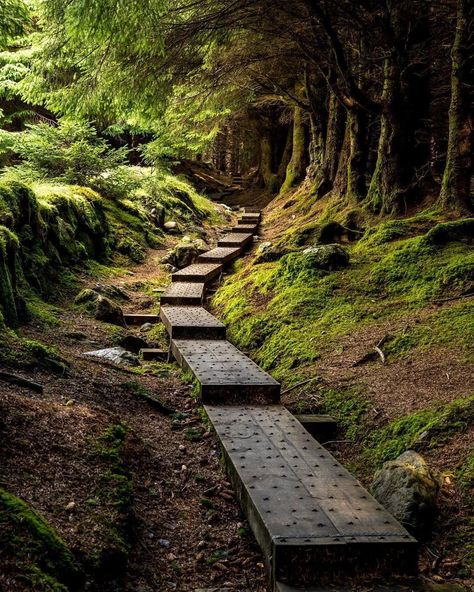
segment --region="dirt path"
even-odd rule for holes
[[[177,367],[165,364],[150,364],[145,374],[95,363],[83,357],[85,351],[114,345],[121,331],[76,312],[67,296],[58,307],[59,325],[55,327],[29,326],[22,330],[23,336],[57,347],[70,365],[70,373],[61,376],[38,370],[24,374],[45,386],[43,396],[18,387],[2,385],[0,397],[2,486],[32,504],[57,530],[86,568],[88,576],[87,590],[149,592],[172,590],[188,591],[217,586],[231,590],[263,592],[266,588],[262,558],[237,504],[220,463],[219,450],[215,436],[209,432],[197,404],[191,397],[191,387],[182,381]],[[125,425],[127,434],[123,451],[123,465],[132,482],[133,500],[125,515],[117,510],[113,484],[108,476],[109,465],[97,449],[102,434],[115,425]],[[153,251],[145,263],[133,268],[133,275],[125,274],[102,282],[117,285],[126,290],[132,300],[125,307],[131,311],[154,309],[158,298],[149,295],[151,285],[166,281],[166,276],[157,272],[156,262],[165,252]],[[171,417],[161,414],[138,395],[143,389],[179,413]],[[0,590],[7,581],[18,591],[29,589],[13,577],[14,568],[0,575]],[[119,551],[118,537],[123,537],[130,553],[127,567]]]

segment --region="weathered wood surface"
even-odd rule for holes
[[[203,283],[205,284],[211,281],[221,273],[223,265],[214,263],[194,263],[172,274],[171,278],[173,282],[188,282]]]
[[[258,230],[258,225],[254,224],[240,224],[230,228],[229,232],[234,234],[237,233],[249,233],[256,234]]]
[[[163,306],[165,304],[176,305],[201,305],[204,295],[205,288],[204,283],[194,282],[173,282],[160,297],[160,302]]]
[[[171,344],[172,353],[182,368],[191,372],[196,378],[199,384],[201,397],[204,402],[239,404],[247,402],[262,403],[274,402],[279,400],[280,384],[231,344],[227,341],[213,340],[180,340],[172,339]]]
[[[339,582],[340,578],[354,577],[407,575],[416,571],[417,557],[417,543],[407,532],[360,484],[331,454],[312,438],[294,416],[281,406],[249,406],[243,407],[206,405],[206,410],[221,441],[230,477],[256,538],[264,552],[273,584],[278,581],[296,586],[305,586]]]
[[[253,239],[253,235],[245,233],[230,233],[219,239],[218,243],[218,247],[240,247],[242,248],[251,243]]]
[[[172,339],[205,339],[216,340],[225,339],[226,335],[226,329],[224,325],[202,307],[186,306],[162,306],[160,313],[161,319],[169,334]]]
[[[242,248],[238,247],[218,247],[213,249],[199,255],[197,259],[198,263],[217,263],[224,264],[233,260],[239,256],[242,252]]]

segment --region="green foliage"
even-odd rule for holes
[[[27,179],[49,179],[60,182],[85,186],[93,186],[96,179],[101,175],[107,175],[108,171],[124,164],[127,151],[123,149],[114,150],[110,148],[105,140],[98,138],[95,130],[91,124],[82,121],[62,119],[58,125],[43,123],[28,126],[27,131],[20,134],[16,143],[16,150],[23,161],[20,170],[21,174]]]
[[[12,39],[25,33],[27,25],[29,24],[29,14],[27,4],[21,0],[0,0],[0,48],[5,47]]]
[[[0,489],[0,545],[2,549],[2,556],[16,576],[29,583],[33,589],[48,592],[64,592],[78,589],[82,579],[74,557],[56,531],[30,506],[4,489]]]

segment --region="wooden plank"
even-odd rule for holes
[[[193,373],[199,383],[201,398],[204,402],[215,403],[224,402],[228,404],[236,403],[241,404],[246,402],[261,403],[275,402],[279,400],[280,384],[275,380],[229,342],[217,340],[178,340],[172,339],[171,344],[172,353],[182,368]]]
[[[202,302],[205,288],[204,283],[180,282],[173,282],[160,297],[160,303],[164,305],[166,304],[175,305],[200,305]]]
[[[155,361],[166,362],[168,358],[168,351],[154,348],[144,348],[140,350],[141,357],[145,361]]]
[[[176,272],[171,275],[172,282],[188,282],[201,283],[205,284],[211,281],[221,273],[222,269],[222,265],[214,263],[195,263],[184,268]]]
[[[321,442],[329,440],[333,437],[336,432],[337,426],[337,422],[330,415],[323,415],[314,414],[310,415],[295,415],[295,417],[311,435]]]
[[[230,229],[229,232],[234,233],[247,233],[256,234],[258,230],[258,225],[254,224],[242,224],[235,226]]]
[[[198,260],[197,258],[198,263],[217,263],[224,264],[236,258],[241,254],[242,250],[240,247],[218,247],[199,255]]]
[[[218,243],[218,247],[240,247],[242,248],[252,242],[253,238],[253,234],[235,233],[230,233],[219,239]]]
[[[159,314],[141,313],[127,313],[123,315],[125,320],[126,324],[130,325],[134,325],[148,323],[156,323],[160,322],[160,318]]]
[[[313,586],[327,583],[336,584],[342,579],[372,576],[383,577],[417,573],[417,543],[399,523],[366,492],[361,485],[333,456],[311,437],[299,422],[282,406],[206,406],[206,410],[222,443],[227,469],[256,538],[264,552],[272,585],[277,581],[294,586]]]
[[[226,335],[226,327],[212,315],[202,307],[184,306],[162,306],[160,316],[169,334],[172,339],[225,339]]]
[[[274,590],[276,592],[436,592],[437,588],[425,587],[419,580],[414,580],[405,584],[394,583],[392,584],[380,584],[370,585],[366,584],[361,586],[356,583],[350,584],[345,584],[337,587],[331,586],[321,586],[300,588],[294,587],[277,581]],[[438,592],[443,592],[442,586]]]
[[[244,215],[240,217],[239,217],[236,224],[240,225],[259,224],[259,218],[257,218],[252,215]]]

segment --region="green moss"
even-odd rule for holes
[[[43,343],[33,340],[26,339],[21,342],[22,348],[38,366],[47,369],[62,373],[66,372],[69,366],[69,365],[61,356],[59,352],[56,348],[44,345]]]
[[[73,556],[63,541],[56,532],[36,511],[23,501],[3,489],[0,489],[0,545],[4,556],[12,559],[18,576],[28,581],[37,590],[60,592],[79,589],[81,582],[81,575]]]
[[[428,448],[436,446],[445,441],[454,433],[461,432],[474,422],[474,395],[464,399],[456,400],[446,405],[421,410],[407,416],[399,418],[384,427],[372,432],[365,441],[364,460],[368,462],[367,467],[377,468],[384,462],[395,458],[405,451],[414,447],[421,447]]]

